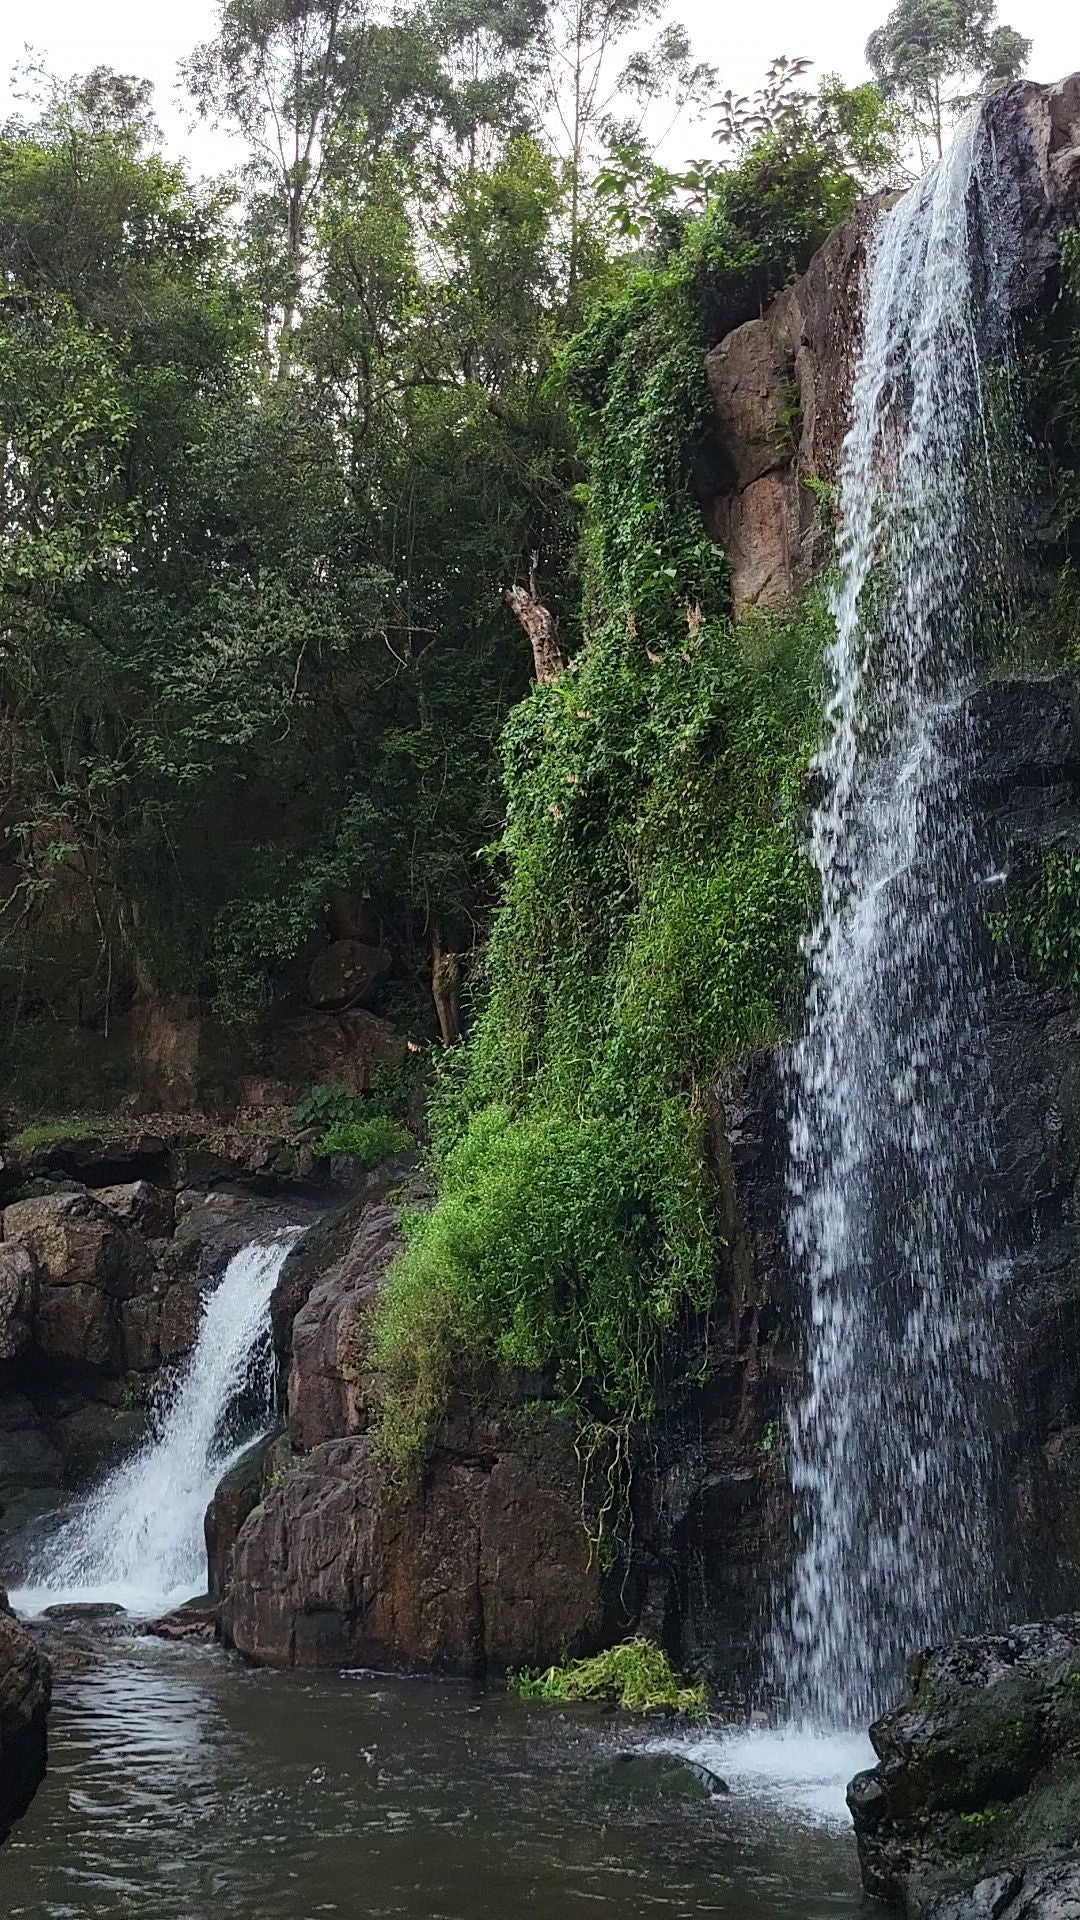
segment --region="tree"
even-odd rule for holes
[[[1019,75],[1030,53],[1031,42],[1009,27],[995,25],[996,0],[899,0],[886,22],[869,37],[865,58],[884,96],[899,103],[918,142],[930,138],[940,158],[948,123],[969,104],[979,89]]]
[[[545,100],[567,173],[569,191],[567,289],[572,300],[582,273],[590,178],[604,145],[641,143],[647,115],[665,99],[673,102],[675,115],[691,102],[704,100],[715,81],[715,69],[693,59],[688,35],[676,22],[662,22],[662,0],[548,0],[539,44],[543,55]],[[659,28],[650,47],[637,47],[617,70],[612,70],[620,47],[653,26]]]

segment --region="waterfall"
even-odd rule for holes
[[[133,1457],[113,1471],[48,1541],[24,1588],[10,1595],[17,1610],[33,1614],[58,1601],[117,1602],[140,1616],[159,1613],[206,1588],[203,1517],[219,1480],[251,1440],[251,1407],[266,1428],[273,1412],[274,1358],[269,1308],[273,1290],[297,1232],[287,1232],[266,1243],[249,1244],[233,1256],[216,1288],[205,1297],[195,1347],[158,1411],[154,1434]]]
[[[976,843],[969,793],[972,747],[966,705],[983,632],[999,607],[1005,568],[995,503],[992,415],[981,356],[1005,338],[996,306],[996,178],[992,146],[977,111],[964,122],[943,161],[878,222],[867,264],[865,327],[840,475],[840,518],[821,801],[812,819],[810,852],[821,883],[821,915],[805,946],[809,978],[805,1028],[790,1061],[789,1249],[808,1293],[808,1386],[788,1425],[800,1530],[792,1587],[772,1641],[773,1676],[797,1716],[821,1725],[865,1724],[899,1679],[908,1652],[987,1619],[993,1604],[988,1403],[995,1366],[995,1303],[985,1193],[992,1157]]]

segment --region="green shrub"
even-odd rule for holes
[[[293,1125],[301,1129],[316,1127],[326,1128],[349,1122],[359,1117],[362,1111],[362,1099],[337,1084],[313,1084],[303,1095],[294,1108],[292,1114]]]
[[[526,1670],[509,1677],[509,1688],[523,1700],[557,1704],[604,1702],[634,1713],[668,1711],[700,1718],[708,1709],[704,1683],[683,1684],[675,1674],[665,1653],[647,1639],[639,1637],[589,1658],[571,1661],[542,1671]]]
[[[341,1122],[331,1127],[318,1143],[318,1153],[325,1155],[347,1155],[357,1160],[362,1166],[370,1168],[411,1146],[411,1137],[405,1128],[384,1114],[373,1114],[364,1119]]]
[[[1010,878],[1007,906],[989,918],[991,935],[998,941],[1008,939],[1027,962],[1038,979],[1080,990],[1080,856],[1051,849]]]

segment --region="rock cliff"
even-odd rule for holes
[[[779,608],[802,586],[827,554],[828,536],[822,524],[821,499],[836,479],[840,449],[848,425],[851,389],[861,324],[861,295],[867,237],[882,201],[868,201],[830,237],[802,277],[759,318],[746,322],[721,340],[706,359],[713,400],[716,461],[727,480],[710,505],[710,529],[728,556],[736,613],[752,606]],[[1004,309],[1012,316],[1043,301],[1056,285],[1061,227],[1080,213],[1080,75],[1073,75],[1049,88],[1022,80],[998,93],[987,110],[999,161],[996,213],[1002,237]]]

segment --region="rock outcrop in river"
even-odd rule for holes
[[[849,1791],[865,1888],[878,1899],[901,1905],[908,1920],[1064,1920],[1080,1908],[1080,1615],[1072,1614],[991,1637],[964,1640],[912,1660],[907,1697],[870,1730],[880,1764],[855,1779]]]

